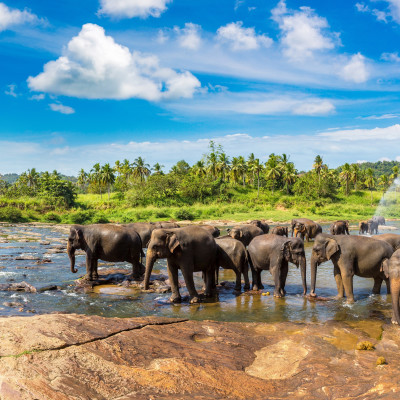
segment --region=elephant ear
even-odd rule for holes
[[[290,241],[288,241],[284,243],[281,248],[282,256],[283,256],[285,260],[289,261],[290,257],[290,256],[292,249]]]
[[[176,235],[175,234],[171,234],[169,235],[168,236],[168,247],[172,254],[174,252],[180,245],[179,241]]]
[[[83,232],[81,228],[78,227],[74,229],[75,233],[77,238],[82,239],[83,237]]]
[[[326,256],[329,261],[333,255],[339,250],[339,246],[336,240],[332,239],[328,239],[326,243]]]
[[[382,263],[381,267],[381,271],[383,271],[385,275],[386,278],[389,278],[389,259],[385,259]]]

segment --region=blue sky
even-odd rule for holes
[[[167,168],[182,158],[193,164],[205,153],[210,139],[221,143],[230,156],[253,153],[264,162],[272,152],[288,154],[299,169],[309,169],[317,153],[332,167],[348,162],[400,159],[400,111],[399,107],[400,71],[399,39],[400,35],[400,0],[337,0],[335,4],[313,0],[201,0],[60,0],[56,2],[15,0],[0,3],[0,173],[19,172],[34,167],[40,170],[58,170],[67,174],[76,174],[80,168],[89,169],[95,163],[142,157],[151,165],[158,161]]]

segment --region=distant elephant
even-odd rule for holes
[[[268,234],[269,232],[270,227],[269,226],[263,219],[263,221],[259,220],[252,220],[251,222],[250,220],[250,224],[254,225],[261,229],[265,234]]]
[[[353,285],[353,276],[356,275],[362,277],[374,279],[373,294],[379,294],[380,292],[382,281],[385,280],[388,292],[390,294],[390,286],[389,281],[382,272],[383,261],[390,258],[393,252],[392,247],[386,242],[363,236],[349,235],[337,235],[321,234],[316,237],[312,251],[311,264],[311,296],[316,296],[315,289],[317,266],[325,261],[332,260],[334,267],[334,274],[338,291],[337,299],[344,297],[344,290],[346,293],[348,303],[354,302]]]
[[[197,225],[200,227],[210,232],[213,237],[216,238],[220,236],[220,229],[211,225]]]
[[[236,275],[236,281],[235,290],[240,291],[241,289],[241,275],[243,274],[245,283],[244,286],[244,290],[249,290],[250,286],[248,274],[248,260],[246,248],[243,243],[229,236],[225,236],[215,239],[218,248],[217,257],[217,282],[218,280],[218,271],[219,267],[226,269],[230,269],[234,271]]]
[[[307,221],[305,222],[296,222],[294,229],[295,237],[300,236],[302,240],[306,239],[307,241],[308,242],[319,234],[322,233],[322,228],[320,225],[313,221],[309,222]]]
[[[333,222],[330,227],[330,234],[335,235],[345,234],[349,235],[349,221],[345,220],[339,220],[334,222]]]
[[[315,224],[315,222],[313,220],[305,218],[296,218],[291,220],[291,234],[292,238],[294,234],[294,230],[295,226],[298,222],[302,223],[306,223],[311,224],[311,223]]]
[[[252,224],[246,224],[242,225],[234,226],[233,228],[227,229],[228,234],[233,238],[240,241],[247,247],[254,237],[261,235],[265,234],[264,233],[262,229]]]
[[[399,249],[400,249],[400,235],[398,234],[391,233],[388,233],[384,234],[373,236],[373,238],[379,240],[383,240],[390,244],[392,247],[394,252],[395,251]]]
[[[288,227],[281,226],[277,226],[272,228],[271,233],[272,234],[283,236],[289,237],[288,236]]]
[[[122,226],[128,227],[134,229],[139,235],[141,239],[143,248],[146,248],[150,239],[152,231],[158,227],[153,223],[149,222],[139,222],[135,223],[123,224]]]
[[[178,228],[180,227],[177,223],[169,221],[159,221],[157,222],[151,222],[151,224],[154,224],[156,229],[163,228],[168,228],[166,229],[173,228]]]
[[[248,248],[249,260],[250,266],[252,270],[253,280],[253,290],[259,290],[263,288],[261,277],[262,270],[270,270],[275,282],[274,297],[281,297],[285,295],[285,285],[288,272],[288,261],[294,264],[298,267],[300,266],[303,288],[303,295],[307,293],[306,278],[306,259],[304,249],[304,242],[298,238],[285,238],[281,236],[271,234],[259,236],[253,239]]]
[[[178,271],[180,269],[184,278],[190,297],[190,302],[195,303],[199,302],[199,296],[194,284],[193,273],[203,271],[205,275],[205,280],[206,288],[205,295],[210,297],[215,289],[215,273],[217,257],[217,245],[211,234],[206,230],[198,226],[188,226],[180,228],[164,229],[157,229],[152,232],[147,252],[145,277],[144,282],[144,288],[149,290],[149,285],[150,277],[155,261],[161,258],[166,258],[169,278],[171,286],[172,294],[170,300],[173,302],[181,302],[181,297],[179,292]]]
[[[359,224],[359,232],[360,236],[362,234],[368,233],[368,222],[366,221],[361,221]]]
[[[373,216],[372,219],[373,220],[377,222],[379,226],[380,225],[386,225],[386,222],[384,217],[382,216]]]
[[[86,279],[91,280],[98,279],[98,275],[97,268],[99,259],[110,262],[121,262],[125,261],[131,263],[133,267],[132,275],[133,279],[138,279],[144,274],[144,268],[139,259],[144,256],[142,249],[142,245],[141,238],[135,230],[121,226],[106,224],[95,224],[85,226],[77,225],[73,225],[70,229],[67,245],[67,252],[70,260],[71,268],[71,272],[76,273],[75,264],[75,251],[80,248],[86,252]]]
[[[400,312],[399,308],[400,294],[400,250],[396,250],[393,254],[390,259],[383,261],[383,269],[386,277],[390,279],[391,294],[392,302],[392,323],[399,325],[400,323]]]
[[[368,233],[372,235],[375,231],[375,234],[378,234],[378,222],[375,220],[371,219],[367,221],[368,229]]]

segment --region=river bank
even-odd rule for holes
[[[5,400],[32,399],[55,400],[72,399],[211,399],[381,399],[397,399],[400,391],[400,331],[398,327],[371,320],[352,323],[329,321],[323,324],[281,323],[240,323],[159,318],[106,318],[95,316],[53,314],[30,317],[14,317],[0,319],[0,398]],[[357,344],[368,340],[375,348],[369,351],[356,350]],[[378,357],[384,357],[386,363],[377,366]]]

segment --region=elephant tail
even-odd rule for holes
[[[246,255],[248,263],[252,272],[253,274],[254,272],[254,266],[252,261],[251,258],[250,254],[248,250],[246,250]]]

